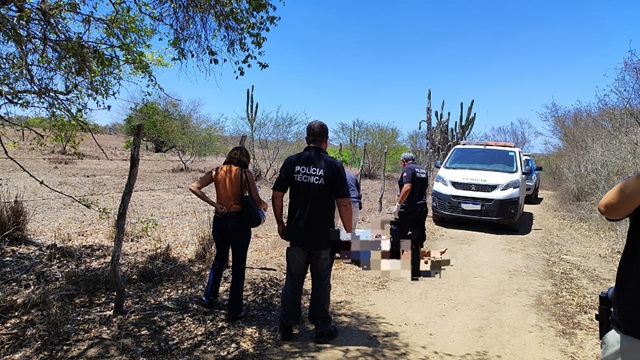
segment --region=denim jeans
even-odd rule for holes
[[[286,258],[287,266],[285,283],[282,291],[280,320],[291,325],[299,324],[301,317],[301,300],[304,282],[307,272],[310,267],[312,285],[308,319],[315,327],[317,332],[328,330],[332,323],[332,318],[329,312],[331,285],[331,274],[333,263],[330,250],[312,251],[297,247],[288,247],[286,251]]]
[[[205,292],[203,296],[208,301],[213,301],[217,300],[223,272],[227,264],[230,248],[232,253],[232,276],[228,304],[228,315],[233,316],[237,315],[243,311],[243,289],[244,285],[247,255],[249,245],[251,237],[251,229],[243,224],[242,216],[239,212],[226,215],[214,215],[212,233],[216,249],[216,253],[211,267]]]
[[[398,215],[399,221],[392,222],[390,231],[391,233],[391,258],[396,259],[400,259],[400,239],[411,239],[411,277],[420,277],[420,251],[426,240],[426,222],[428,210],[423,210],[417,210],[401,211]]]

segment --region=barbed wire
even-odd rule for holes
[[[78,195],[79,198],[85,198],[97,196],[114,195],[122,195],[122,191],[113,191],[113,192],[91,193],[93,194]],[[183,189],[179,187],[170,187],[168,188],[146,189],[134,190],[134,194],[138,192],[138,193],[143,192],[157,192],[169,190]],[[20,199],[20,201],[28,202],[49,200],[53,200],[60,199],[60,197],[41,197],[43,198]],[[5,201],[0,203],[12,203],[13,201]],[[185,186],[184,189],[188,191],[188,186]]]
[[[152,192],[158,192],[170,190],[179,190],[184,189],[186,194],[188,190],[188,186],[183,187],[185,188],[179,187],[171,187],[151,189],[144,189],[136,190],[134,189],[133,193]],[[117,195],[119,196],[122,195],[122,191],[112,191],[110,192],[94,193],[82,195],[77,196],[80,198],[86,198],[98,196]],[[20,199],[20,201],[26,202],[30,202],[50,200],[56,200],[61,198],[59,197],[40,197],[42,198]],[[8,201],[4,201],[0,202],[6,204],[15,202],[12,200]]]
[[[108,159],[104,158],[76,158],[54,157],[14,157],[14,159],[19,160],[36,160],[59,161],[67,160],[70,161],[126,161],[126,162],[130,161],[130,158],[112,158]],[[156,161],[160,162],[165,161],[180,163],[179,159],[160,159],[142,158],[141,156],[141,161]],[[0,160],[11,160],[6,157],[0,156]],[[216,156],[219,158],[220,156]]]

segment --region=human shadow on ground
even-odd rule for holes
[[[313,326],[305,321],[294,334],[292,342],[283,343],[281,347],[271,349],[264,354],[267,359],[315,359],[320,357],[342,359],[376,359],[405,358],[416,352],[415,346],[411,348],[409,344],[401,338],[399,332],[392,330],[393,326],[386,319],[365,311],[347,311],[343,309],[333,310],[334,319],[339,331],[339,336],[329,344],[318,345],[314,343],[315,332]]]

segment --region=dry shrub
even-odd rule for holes
[[[150,254],[147,258],[147,263],[165,263],[176,262],[176,258],[173,256],[172,251],[170,244],[167,244],[163,249],[157,249]]]
[[[0,240],[6,239],[10,242],[14,242],[21,241],[27,238],[28,232],[28,224],[30,220],[31,214],[25,205],[21,194],[16,194],[12,199],[7,188],[0,188]]]
[[[594,103],[578,103],[570,107],[562,107],[554,101],[545,107],[543,112],[539,114],[551,133],[550,160],[546,168],[559,186],[559,192],[565,196],[566,202],[597,202],[604,193],[624,178],[637,172],[640,166],[640,58],[635,50],[630,50],[617,72],[612,84],[604,92],[599,92]]]
[[[36,287],[27,289],[20,289],[19,291],[12,293],[4,293],[2,299],[3,305],[3,313],[9,314],[14,313],[22,315],[26,314],[37,308],[41,307],[49,299],[42,295],[42,288]]]
[[[80,258],[80,254],[75,250],[67,246],[62,245],[58,247],[57,243],[53,243],[46,246],[47,253],[45,257],[47,261],[53,262],[65,259],[76,259]]]
[[[186,266],[179,261],[173,254],[170,245],[168,244],[164,248],[153,251],[142,263],[138,268],[136,272],[137,278],[140,282],[147,284],[156,284],[163,281],[173,279],[181,274],[185,270]]]
[[[172,172],[170,173],[176,173],[191,172],[191,169],[189,168],[185,169],[184,167],[180,166],[174,166],[176,167],[172,167],[170,171]]]
[[[103,266],[95,268],[91,268],[85,266],[77,268],[70,269],[63,274],[64,285],[61,290],[69,294],[78,295],[82,294],[91,296],[97,293],[112,289],[112,283],[110,275],[110,268],[107,266]]]
[[[57,331],[62,329],[59,325],[61,323],[62,313],[61,305],[51,288],[39,285],[28,289],[23,289],[16,293],[11,294],[3,298],[4,306],[1,313],[10,314],[13,316],[32,316],[36,323],[35,330],[37,334],[46,333],[49,335],[36,336],[41,339],[45,339],[49,336],[53,336],[57,335]]]
[[[213,260],[215,254],[214,243],[211,229],[213,220],[210,215],[208,218],[207,226],[199,228],[196,241],[196,246],[193,255],[193,259],[198,262],[202,262],[206,264],[211,264]]]
[[[553,134],[559,141],[552,146],[552,151],[540,163],[544,168],[544,180],[557,185],[558,193],[563,196],[563,203],[595,203],[612,187],[626,176],[634,174],[640,166],[640,127],[619,109],[605,108],[579,104],[569,108],[563,108],[553,103],[547,109],[543,116]]]
[[[58,156],[48,158],[48,161],[53,164],[60,165],[68,165],[77,163],[75,158],[71,158],[67,156],[62,155],[58,155]]]

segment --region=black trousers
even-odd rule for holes
[[[390,229],[391,234],[391,244],[390,255],[391,259],[400,259],[401,248],[400,243],[401,240],[411,240],[411,277],[420,277],[420,252],[426,240],[426,221],[428,213],[428,209],[417,209],[415,210],[407,210],[399,212],[397,221],[392,221]]]

